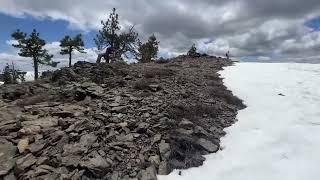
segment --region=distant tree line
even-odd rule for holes
[[[134,31],[134,26],[132,26],[126,31],[122,30],[119,21],[119,16],[114,7],[106,21],[101,21],[102,27],[94,39],[94,42],[99,50],[109,49],[101,57],[108,59],[109,57],[122,60],[123,56],[136,58],[140,63],[147,63],[156,60],[159,49],[159,42],[154,34],[151,35],[146,42],[142,43],[138,37],[138,33]],[[47,49],[45,49],[46,41],[40,37],[40,34],[34,29],[30,35],[17,29],[11,36],[14,41],[16,42],[11,45],[20,50],[18,54],[23,57],[29,57],[32,61],[34,69],[34,76],[35,80],[39,78],[39,65],[46,65],[56,67],[59,62],[53,61],[53,55],[49,53]],[[61,49],[60,54],[69,56],[68,66],[72,67],[72,60],[73,52],[85,53],[85,45],[81,33],[73,37],[69,35],[64,36],[60,41],[60,45]],[[190,56],[197,56],[197,50],[194,44],[187,54]]]
[[[25,78],[26,72],[24,72],[18,69],[16,69],[14,64],[12,63],[11,65],[7,64],[6,65],[2,71],[2,73],[0,75],[0,81],[4,82],[4,84],[16,84],[20,82],[24,82],[25,80]]]

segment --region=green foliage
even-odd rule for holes
[[[99,50],[103,49],[107,47],[111,47],[115,53],[116,57],[120,57],[124,54],[128,52],[132,53],[135,57],[138,43],[139,43],[138,35],[139,34],[134,31],[134,26],[131,27],[128,32],[120,32],[121,28],[119,24],[119,15],[115,12],[117,11],[114,7],[112,12],[111,12],[107,21],[101,21],[102,27],[102,28],[99,32],[94,39],[94,41]]]
[[[139,48],[138,49],[138,60],[139,62],[144,63],[150,62],[156,58],[157,57],[159,41],[158,42],[154,34],[151,36],[150,36],[147,42],[143,44],[140,44]]]
[[[72,54],[73,50],[75,50],[81,53],[87,53],[84,50],[84,43],[82,39],[82,35],[80,34],[79,34],[72,38],[69,36],[65,36],[60,42],[61,51],[60,52],[61,55],[69,55],[69,67],[71,67],[72,61]]]
[[[55,67],[57,66],[58,62],[53,62],[52,59],[53,55],[50,55],[46,49],[44,49],[45,44],[46,44],[45,40],[44,40],[39,37],[39,33],[34,29],[32,33],[28,36],[26,33],[22,32],[19,30],[17,30],[11,35],[13,39],[17,41],[18,44],[12,44],[13,47],[20,49],[19,56],[26,57],[31,57],[33,60],[34,69],[35,75],[35,79],[38,79],[38,68],[39,64],[47,65]]]
[[[23,72],[17,69],[16,70],[13,63],[11,67],[8,63],[3,70],[3,75],[2,73],[4,83],[7,84],[15,84],[19,82],[20,80],[20,82],[24,82],[25,80],[25,76],[26,72]]]
[[[194,43],[188,52],[187,55],[190,56],[194,57],[197,56],[197,49]]]

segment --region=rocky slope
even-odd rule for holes
[[[0,87],[0,179],[109,179],[113,180],[128,179],[151,180],[156,179],[156,174],[168,174],[174,169],[181,169],[200,166],[205,159],[202,155],[219,151],[220,138],[225,135],[224,128],[233,125],[238,110],[244,107],[241,100],[235,97],[223,85],[217,73],[224,66],[231,65],[230,61],[213,57],[190,58],[183,56],[162,64],[153,63],[128,65],[124,64],[95,64],[84,62],[79,62],[73,67],[56,71],[47,78],[34,82]]]

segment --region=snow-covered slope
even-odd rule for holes
[[[233,91],[233,93],[245,101],[247,108],[239,112],[238,117],[238,122],[227,130],[227,135],[222,140],[222,144],[223,150],[211,155],[206,156],[207,160],[203,166],[183,171],[180,177],[177,170],[167,176],[159,176],[159,180],[271,180],[315,180],[320,178],[320,102],[320,65],[315,64],[263,63],[239,63],[234,66],[227,67],[221,74],[227,87]]]

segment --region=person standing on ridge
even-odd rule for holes
[[[111,47],[109,47],[107,48],[105,53],[98,54],[97,60],[96,63],[101,63],[102,56],[105,60],[107,62],[105,63],[110,63],[110,54],[111,56],[113,52],[113,48]]]
[[[230,52],[229,50],[226,54],[226,57],[229,61],[230,57]]]

